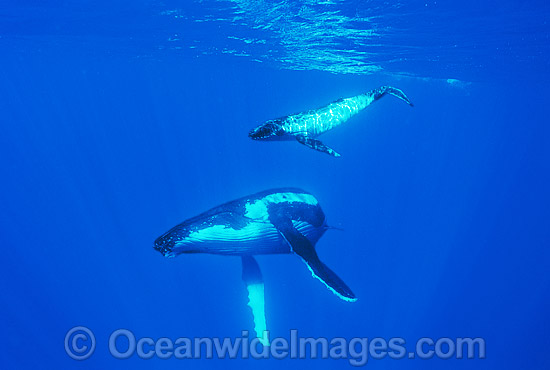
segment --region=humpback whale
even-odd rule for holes
[[[412,107],[413,105],[404,93],[400,90],[396,88],[388,86],[383,86],[363,94],[348,98],[340,99],[326,106],[317,109],[290,115],[283,117],[267,121],[250,131],[249,136],[252,140],[269,141],[276,141],[295,140],[304,145],[311,148],[328,154],[337,157],[341,155],[315,138],[334,128],[339,126],[364,109],[372,103],[387,94],[395,96],[404,101]]]
[[[265,191],[228,202],[187,220],[169,230],[154,241],[154,248],[166,257],[175,257],[182,254],[201,253],[240,256],[242,261],[242,276],[248,290],[250,303],[254,318],[256,334],[264,344],[268,344],[265,334],[264,289],[262,275],[254,256],[265,254],[294,254],[300,257],[315,278],[319,279],[331,291],[341,299],[352,302],[356,300],[354,293],[337,275],[320,260],[314,246],[328,228],[325,215],[315,197],[306,191],[294,188],[282,188]]]

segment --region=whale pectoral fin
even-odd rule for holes
[[[354,294],[348,286],[327,266],[319,259],[316,252],[310,242],[308,247],[303,243],[297,243],[293,248],[296,254],[298,254],[306,264],[314,277],[318,279],[326,285],[328,289],[332,291],[336,295],[343,300],[353,302],[357,300]],[[304,236],[303,238],[307,240]]]
[[[356,301],[356,297],[349,287],[329,268],[320,260],[313,246],[309,240],[295,229],[290,220],[274,217],[272,222],[290,246],[292,251],[302,258],[310,270],[313,276],[322,282],[336,295],[340,298],[346,301],[352,302]]]
[[[335,157],[339,157],[341,155],[335,151],[318,140],[307,136],[307,135],[300,134],[295,136],[297,141],[302,144],[308,147],[321,152],[326,153]]]
[[[251,256],[242,256],[242,278],[247,287],[249,300],[248,305],[252,311],[254,323],[254,328],[257,336],[262,344],[266,346],[269,345],[269,336],[266,327],[265,305],[264,290],[264,285],[262,275],[256,260]]]

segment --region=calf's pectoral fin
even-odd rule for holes
[[[320,260],[311,242],[295,228],[290,220],[284,217],[271,216],[270,221],[272,222],[289,245],[292,251],[300,257],[308,267],[313,276],[325,284],[327,288],[340,298],[346,301],[352,302],[356,301],[356,297],[349,287],[329,268]]]
[[[339,157],[341,155],[335,151],[318,140],[302,134],[299,134],[295,136],[297,141],[302,144],[308,147],[324,153],[326,153],[335,157]]]

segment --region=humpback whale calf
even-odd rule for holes
[[[265,344],[269,343],[265,336],[264,288],[262,276],[254,255],[271,254],[286,254],[290,253],[298,255],[310,270],[313,276],[321,281],[336,295],[343,300],[352,302],[357,299],[350,288],[329,268],[320,260],[314,246],[328,228],[325,216],[316,198],[303,190],[294,188],[284,188],[264,191],[223,204],[177,225],[154,241],[154,248],[166,257],[174,257],[182,254],[201,253],[240,256],[242,260],[242,276],[249,293],[249,305],[252,309],[257,337]]]
[[[348,98],[340,99],[324,107],[267,121],[249,132],[249,137],[255,140],[268,141],[273,141],[296,140],[300,143],[319,151],[337,157],[341,155],[315,138],[334,128],[339,126],[364,109],[372,103],[387,94],[395,96],[404,101],[411,106],[413,105],[404,93],[400,90],[396,88],[388,86],[383,86],[363,94]]]

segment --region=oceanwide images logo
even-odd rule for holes
[[[363,366],[371,359],[412,359],[416,358],[425,359],[437,358],[444,359],[485,359],[485,340],[481,338],[442,338],[434,339],[426,337],[416,340],[413,345],[408,345],[405,339],[398,337],[387,339],[378,337],[370,339],[357,337],[352,339],[338,337],[330,338],[300,337],[297,330],[291,330],[289,338],[279,337],[270,340],[268,330],[262,338],[249,337],[249,331],[241,331],[241,337],[232,338],[206,337],[182,337],[174,339],[165,337],[154,339],[150,337],[137,338],[131,330],[119,329],[112,332],[100,347],[108,351],[116,359],[126,359],[137,357],[145,360],[154,358],[165,359],[205,359],[242,358],[265,359],[269,358],[280,359],[288,358],[295,359],[317,358],[326,359],[346,359],[352,366]],[[74,360],[84,360],[93,355],[96,348],[96,339],[90,328],[78,326],[68,330],[64,341],[66,353]]]

